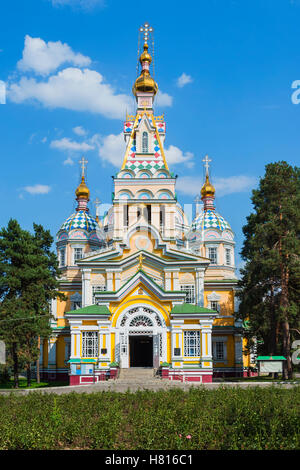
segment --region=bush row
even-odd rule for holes
[[[263,388],[258,387],[245,389],[222,387],[214,390],[208,390],[204,388],[192,388],[187,392],[177,389],[156,392],[148,391],[141,391],[134,393],[103,392],[91,394],[80,394],[72,393],[64,395],[45,394],[33,392],[26,396],[19,396],[12,393],[6,396],[0,396],[0,449],[109,449],[114,450],[131,449],[193,449],[197,450],[216,449],[222,450],[299,449],[300,423],[300,388],[285,389],[273,387]]]

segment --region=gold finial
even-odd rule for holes
[[[85,170],[88,162],[83,156],[79,163],[81,166],[81,182],[75,192],[77,198],[84,198],[88,200],[89,200],[90,191],[86,185],[85,180]]]
[[[141,270],[143,266],[143,260],[146,258],[141,254],[143,253],[141,253],[138,258],[139,260],[138,270]]]
[[[202,186],[201,193],[202,199],[206,197],[214,197],[215,192],[215,188],[213,186],[210,182],[209,177],[209,162],[213,161],[206,155],[204,159],[202,161],[204,162],[204,166],[206,170],[206,176],[204,185]]]
[[[157,93],[158,89],[157,83],[155,81],[151,76],[149,71],[150,65],[152,61],[152,57],[148,51],[149,47],[148,43],[151,33],[152,35],[154,30],[147,22],[138,30],[144,35],[144,40],[143,51],[139,58],[142,68],[141,75],[137,78],[133,87],[133,93],[136,97],[136,92],[142,92],[151,93],[154,95]]]

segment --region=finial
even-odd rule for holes
[[[144,24],[144,25],[140,27],[139,31],[142,33],[144,33],[144,43],[147,44],[148,42],[149,37],[149,33],[151,33],[155,30],[147,23]]]
[[[214,201],[215,189],[211,183],[210,184],[209,175],[209,162],[213,161],[212,160],[210,160],[207,154],[204,159],[202,161],[204,162],[204,166],[206,170],[206,176],[204,185],[202,186],[201,193],[201,197],[204,203],[204,210],[205,210],[209,209],[214,210]]]
[[[209,162],[213,161],[210,159],[209,158],[207,154],[204,159],[202,161],[204,162],[204,166],[206,169],[206,176],[209,176]]]
[[[99,208],[101,204],[101,202],[99,198],[97,197],[93,202],[94,206],[95,204],[96,214],[96,219],[98,223],[99,221]]]
[[[138,258],[139,260],[138,270],[141,270],[142,269],[143,261],[145,258],[142,254],[143,253],[141,253]]]
[[[83,156],[79,163],[81,166],[81,181],[78,187],[75,192],[77,201],[78,201],[78,205],[76,209],[77,211],[82,210],[88,211],[87,204],[89,200],[90,191],[89,190],[86,184],[85,179],[85,170],[88,162]]]
[[[84,179],[85,175],[85,169],[87,165],[88,161],[88,160],[85,159],[83,155],[82,158],[79,162],[79,163],[81,166],[82,171],[81,175]]]
[[[199,215],[200,211],[201,199],[199,194],[195,197],[194,201],[195,205],[195,216]]]

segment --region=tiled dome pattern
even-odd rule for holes
[[[216,228],[222,231],[227,230],[231,230],[231,228],[227,221],[219,214],[213,210],[208,209],[201,212],[194,220],[192,224],[192,229],[197,230],[203,230]]]
[[[85,230],[89,232],[95,231],[99,227],[97,222],[95,218],[91,216],[85,211],[81,210],[74,213],[67,219],[61,227],[60,230],[63,230],[70,231],[74,229],[81,229]]]

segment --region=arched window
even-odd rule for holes
[[[148,134],[145,130],[145,132],[143,132],[142,137],[142,152],[144,153],[148,153]]]

